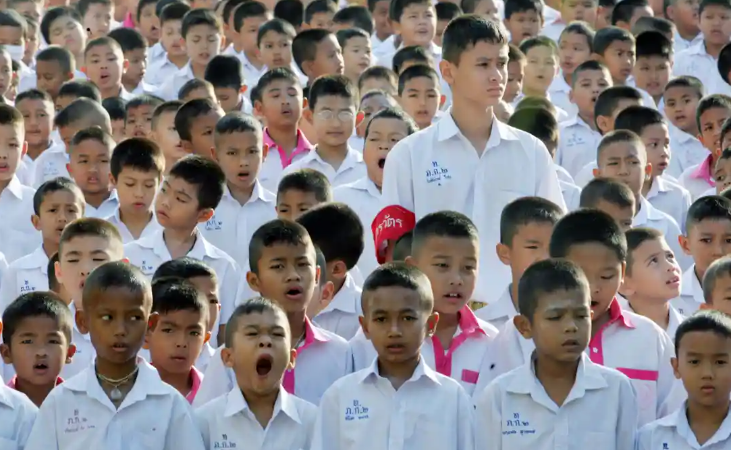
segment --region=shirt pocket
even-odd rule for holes
[[[14,440],[9,439],[0,437],[0,449],[5,450],[18,450],[19,448],[19,444]]]

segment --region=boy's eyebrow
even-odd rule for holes
[[[416,310],[413,308],[405,308],[398,311],[396,311],[400,314],[409,313],[416,314]],[[371,315],[382,314],[387,314],[393,311],[389,311],[382,309],[377,309],[373,311],[372,310]]]
[[[706,355],[705,353],[688,351],[686,354],[689,356],[701,356]],[[724,356],[726,357],[731,356],[731,352],[721,352],[719,353],[714,353],[710,356]]]

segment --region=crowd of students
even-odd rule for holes
[[[0,14],[0,450],[404,449],[728,450],[731,437],[731,0],[461,0],[368,0],[367,5],[329,0],[82,0],[4,0]]]

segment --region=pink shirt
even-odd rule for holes
[[[128,12],[122,24],[123,28],[135,28],[135,25],[132,17],[132,13]]]
[[[16,374],[7,384],[7,386],[12,389],[17,390],[16,386],[17,382],[17,376]],[[63,379],[61,377],[57,377],[56,384],[54,385],[58,386],[58,385],[63,383]]]
[[[716,182],[713,180],[711,164],[713,160],[713,155],[709,155],[697,168],[691,175],[692,178],[703,180],[707,182],[709,186],[714,187]]]
[[[286,151],[274,141],[266,128],[264,130],[263,141],[268,147],[268,153],[262,164],[259,174],[258,179],[264,188],[272,192],[276,193],[278,184],[281,177],[282,171],[296,161],[307,155],[314,147],[306,138],[304,134],[298,128],[297,133],[297,146],[288,156]]]
[[[203,374],[194,367],[191,367],[190,377],[192,382],[192,386],[190,391],[185,397],[188,402],[192,405],[192,404],[199,389],[203,378]]]
[[[277,144],[269,134],[267,127],[264,130],[264,135],[263,139],[265,144],[269,147],[269,153],[275,148],[278,152],[281,163],[282,169],[288,167],[298,155],[305,154],[314,148],[313,147],[301,131],[302,130],[297,129],[297,145],[293,152],[288,156],[283,148]]]

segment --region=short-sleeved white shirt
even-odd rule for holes
[[[675,255],[676,259],[683,270],[687,269],[692,263],[692,259],[686,255],[680,246],[678,238],[681,234],[680,228],[672,217],[656,208],[645,197],[640,197],[640,202],[641,206],[633,220],[632,227],[647,227],[655,229],[662,233],[665,238],[667,243]]]
[[[677,179],[679,179],[685,170],[700,163],[708,157],[710,153],[701,143],[697,138],[668,123],[671,155],[670,163],[665,173],[670,175]]]
[[[681,280],[681,296],[671,301],[671,305],[681,314],[687,317],[698,311],[705,302],[702,285],[695,272],[695,265],[693,265],[683,272]]]
[[[367,175],[367,170],[361,153],[351,148],[348,148],[346,157],[337,170],[319,156],[316,147],[298,160],[294,162],[282,171],[281,177],[299,169],[307,168],[317,170],[326,176],[333,187],[336,187],[354,182]]]
[[[27,396],[5,385],[4,381],[0,377],[0,447],[4,450],[24,450],[38,413],[38,408],[29,400]]]
[[[556,161],[559,165],[567,170],[572,177],[576,178],[582,168],[587,164],[596,160],[597,154],[597,147],[602,138],[600,134],[594,130],[577,115],[560,124],[559,142],[556,153]]]
[[[86,217],[103,219],[114,214],[119,207],[119,200],[116,190],[112,190],[108,198],[103,201],[97,208],[87,203],[85,204],[84,216]]]
[[[366,277],[379,266],[376,256],[375,247],[371,225],[376,216],[382,208],[381,192],[377,187],[374,182],[367,177],[365,177],[353,183],[339,186],[333,191],[333,196],[335,201],[344,203],[350,206],[358,215],[361,220],[364,231],[364,249],[357,264],[362,275]]]
[[[691,197],[689,192],[680,185],[668,180],[665,176],[659,176],[654,179],[651,187],[645,197],[655,208],[671,216],[679,226],[681,230],[685,230],[685,223],[688,210],[691,204]]]
[[[47,181],[57,177],[65,177],[71,179],[67,166],[69,162],[69,158],[64,144],[62,143],[53,146],[41,153],[35,161],[34,168],[33,183],[33,187],[37,188],[42,184]]]
[[[513,302],[511,292],[511,285],[508,285],[501,295],[493,302],[489,302],[483,307],[474,312],[477,318],[489,323],[497,329],[501,329],[505,323],[512,320],[518,313]]]
[[[332,300],[314,319],[318,326],[324,329],[340,336],[347,340],[351,339],[360,328],[359,318],[363,313],[361,305],[361,296],[362,290],[356,283],[352,276],[349,272],[346,276],[344,284]]]
[[[15,175],[0,195],[0,209],[5,219],[0,224],[0,250],[5,256],[9,263],[31,253],[40,245],[42,240],[40,232],[34,228],[31,222],[31,217],[34,213],[33,200],[35,189],[22,185]]]
[[[166,101],[178,100],[178,93],[185,83],[195,78],[189,61],[186,65],[178,69],[163,81],[156,93],[156,95]]]
[[[3,275],[0,285],[0,311],[2,311],[13,301],[19,296],[26,293],[37,291],[44,291],[48,290],[48,279],[47,268],[49,259],[42,247],[38,247],[35,251],[11,263]]]
[[[656,421],[646,425],[639,430],[637,436],[637,450],[653,450],[657,449],[680,450],[725,450],[731,447],[731,414],[728,414],[714,435],[701,446],[691,428],[686,413],[688,407],[684,404],[673,413]]]
[[[104,219],[114,225],[121,234],[123,243],[127,244],[136,240],[127,227],[122,221],[121,219],[119,207],[117,207],[112,215],[109,216]],[[159,224],[154,215],[142,231],[140,235],[139,239],[145,238],[163,229]]]

